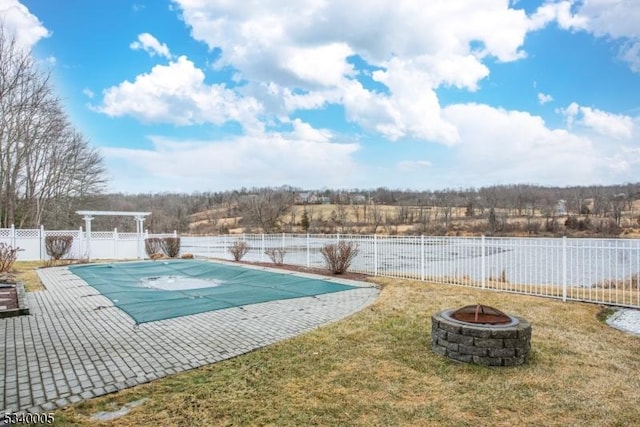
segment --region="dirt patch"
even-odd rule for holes
[[[335,274],[325,269],[319,268],[311,268],[286,264],[278,265],[266,262],[255,262],[241,261],[240,264],[244,264],[265,267],[285,270],[320,275],[329,277],[359,281],[367,281],[368,276],[361,273],[348,272],[341,274]]]

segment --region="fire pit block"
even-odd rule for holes
[[[457,361],[481,365],[496,366],[512,366],[521,365],[528,362],[531,348],[531,324],[524,318],[513,316],[507,316],[512,320],[507,324],[496,325],[465,322],[454,319],[449,315],[455,310],[446,310],[432,316],[432,351]]]

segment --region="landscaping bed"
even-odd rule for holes
[[[256,262],[242,261],[243,264],[279,269],[297,272],[320,275],[329,277],[359,281],[367,281],[368,276],[362,273],[348,272],[350,271],[340,274],[335,274],[324,268],[307,267],[287,264],[277,264],[266,262]]]

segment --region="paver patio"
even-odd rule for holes
[[[361,310],[376,299],[379,291],[370,284],[343,280],[339,282],[359,286],[355,289],[310,297],[275,301],[232,308],[136,325],[133,320],[65,267],[37,270],[47,290],[27,293],[26,299],[31,315],[0,319],[0,378],[2,382],[0,393],[1,412],[38,412],[49,411],[74,403],[236,356],[337,320]]]

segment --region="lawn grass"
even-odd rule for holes
[[[218,425],[444,425],[448,426],[489,425],[501,426],[524,425],[565,426],[578,425],[617,426],[634,425],[640,418],[640,380],[640,337],[622,333],[598,320],[599,306],[580,303],[564,303],[555,300],[404,280],[377,278],[375,282],[381,286],[381,295],[375,304],[340,322],[235,358],[78,404],[56,412],[56,425],[113,425],[124,426],[157,425],[201,426]],[[527,318],[533,324],[532,355],[529,365],[510,368],[493,368],[455,363],[430,351],[430,316],[438,311],[475,303],[488,304],[511,314]],[[102,410],[111,410],[144,397],[150,399],[123,417],[109,423],[90,421],[90,415]],[[168,345],[167,351],[180,351]]]
[[[18,281],[22,282],[25,288],[25,291],[30,292],[45,290],[44,286],[37,275],[36,269],[45,265],[43,261],[18,261],[13,264],[13,269],[16,275]]]

